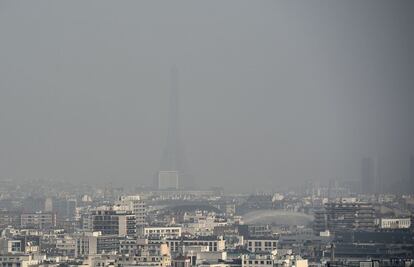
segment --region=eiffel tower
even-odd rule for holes
[[[168,126],[166,144],[162,156],[160,170],[158,171],[156,179],[157,183],[157,188],[160,190],[174,190],[183,189],[185,186],[183,159],[184,155],[180,138],[179,106],[179,84],[178,77],[179,75],[177,66],[173,66],[171,69],[171,82],[169,103]]]

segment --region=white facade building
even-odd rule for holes
[[[379,228],[386,229],[401,229],[410,228],[411,224],[411,219],[409,218],[379,218],[377,222],[379,226]]]
[[[180,237],[182,232],[182,231],[181,227],[154,227],[148,226],[150,227],[144,227],[144,235],[147,236],[170,237]]]

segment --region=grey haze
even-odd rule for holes
[[[414,152],[414,30],[412,1],[231,1],[0,1],[0,178],[22,179],[41,178],[69,179],[75,182],[112,183],[135,186],[151,184],[153,175],[159,168],[167,133],[170,68],[178,65],[180,76],[180,129],[187,170],[201,187],[223,186],[228,190],[272,190],[302,183],[307,179],[324,180],[333,179],[358,180],[360,176],[360,162],[363,157],[380,157],[383,163],[383,173],[389,181],[408,178],[408,156]]]

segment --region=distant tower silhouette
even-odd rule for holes
[[[411,155],[410,156],[409,165],[410,171],[409,169],[409,174],[410,192],[412,194],[414,194],[414,154],[413,154]]]
[[[374,193],[375,189],[375,179],[374,162],[372,158],[364,158],[362,159],[361,174],[361,187],[362,193]]]
[[[182,145],[180,141],[179,103],[178,68],[174,65],[171,70],[171,81],[169,107],[168,125],[166,145],[164,149],[161,161],[161,167],[156,178],[157,178],[157,183],[158,189],[178,189],[184,187],[184,175],[183,158]]]
[[[180,169],[179,148],[179,100],[178,77],[178,70],[176,66],[173,66],[171,70],[171,78],[170,99],[169,104],[168,125],[166,145],[165,147],[161,164],[161,170],[177,171]]]
[[[364,158],[362,159],[361,178],[361,189],[362,193],[366,193],[373,194],[382,193],[384,190],[383,186],[384,188],[383,182],[380,171],[380,162],[379,158],[371,159],[373,158]]]
[[[374,173],[375,185],[374,183],[375,192],[376,194],[380,194],[385,192],[385,186],[383,177],[384,175],[384,158],[380,156],[378,156],[374,158]]]

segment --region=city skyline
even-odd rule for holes
[[[319,1],[181,0],[167,1],[55,0],[0,0],[0,267],[414,267],[414,0]]]

